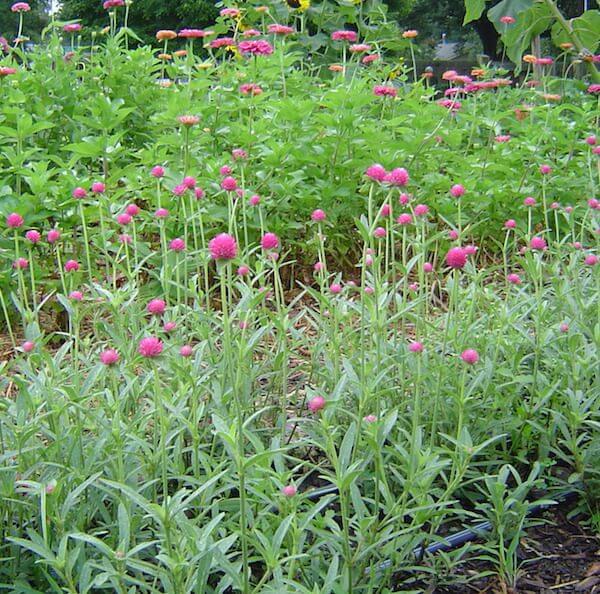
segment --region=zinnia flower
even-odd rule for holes
[[[334,41],[347,41],[352,43],[356,42],[358,37],[356,31],[343,30],[334,31],[331,35],[331,39]]]
[[[273,48],[270,43],[265,40],[245,40],[238,43],[238,48],[242,54],[247,55],[264,56],[273,54]]]
[[[18,3],[14,3],[11,7],[11,11],[14,12],[27,12],[31,10],[31,8],[29,4],[25,2],[16,2]]]
[[[377,96],[392,97],[397,97],[397,90],[395,87],[387,85],[376,85],[373,89],[373,93]]]

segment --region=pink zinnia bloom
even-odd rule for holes
[[[80,291],[76,290],[69,292],[69,298],[75,301],[82,301],[83,299],[83,293]]]
[[[64,25],[63,30],[68,33],[72,33],[81,31],[82,29],[82,25],[78,23],[70,23],[72,24],[68,24]]]
[[[243,31],[242,35],[244,38],[257,37],[261,35],[261,32],[255,29],[248,29],[244,31]]]
[[[16,259],[13,263],[13,268],[18,270],[22,270],[28,268],[29,264],[28,260],[22,257]]]
[[[383,182],[387,174],[386,170],[382,166],[378,164],[374,164],[367,168],[365,175],[375,181]]]
[[[41,234],[36,230],[30,230],[26,232],[25,237],[29,242],[33,244],[37,244],[41,239]]]
[[[16,74],[17,70],[16,68],[8,67],[4,66],[0,66],[0,78],[3,78],[7,76]]]
[[[268,41],[259,39],[257,40],[252,39],[250,40],[246,40],[239,42],[238,47],[239,51],[243,54],[246,55],[265,56],[273,54],[273,47]]]
[[[220,10],[220,16],[224,17],[235,18],[240,16],[240,12],[239,9],[233,8],[224,8]]]
[[[295,486],[293,485],[287,485],[283,487],[281,491],[284,496],[289,498],[293,497],[297,494],[297,490]]]
[[[193,126],[199,123],[200,119],[198,116],[192,115],[182,115],[177,118],[180,123],[184,126],[189,127]]]
[[[326,403],[325,399],[321,396],[316,396],[309,400],[308,405],[309,410],[314,413],[318,412],[324,408]]]
[[[226,233],[221,233],[212,239],[209,243],[209,249],[212,260],[233,260],[237,255],[237,245],[235,239],[230,235]]]
[[[479,360],[479,355],[477,351],[473,349],[467,349],[461,353],[461,359],[466,363],[470,365],[476,364]]]
[[[553,58],[549,57],[541,57],[537,59],[536,63],[537,65],[548,66],[553,64],[554,62]]]
[[[165,173],[165,169],[161,166],[158,165],[153,167],[151,171],[151,175],[156,178],[160,178],[164,177]]]
[[[409,181],[409,175],[405,168],[395,168],[386,175],[384,179],[385,182],[391,185],[399,187],[406,186]]]
[[[454,184],[450,189],[450,193],[453,197],[457,198],[462,197],[465,193],[466,191],[463,185],[459,184]]]
[[[24,2],[15,2],[11,7],[11,11],[14,12],[27,12],[31,10],[30,6],[28,3]]]
[[[349,51],[352,53],[362,53],[371,51],[371,46],[367,44],[363,43],[359,44],[353,44],[349,46]]]
[[[156,210],[155,215],[156,218],[163,219],[167,218],[169,214],[168,210],[164,208],[160,208]]]
[[[200,29],[183,29],[178,32],[178,37],[182,38],[191,39],[203,38],[209,35],[210,33],[209,31],[205,31]]]
[[[271,250],[279,248],[279,240],[276,234],[272,233],[265,233],[261,240],[261,246],[263,250]]]
[[[24,223],[23,217],[17,213],[10,213],[6,218],[6,225],[10,228],[16,229],[21,227]]]
[[[148,303],[146,308],[147,312],[153,315],[160,315],[164,314],[166,308],[166,304],[164,300],[160,299],[153,299]]]
[[[514,273],[511,273],[507,275],[507,281],[511,284],[519,285],[522,281],[519,275]]]
[[[279,24],[270,24],[267,29],[268,33],[279,35],[288,35],[294,33],[294,29],[288,26]]]
[[[503,16],[500,18],[500,22],[508,25],[513,24],[516,22],[514,17],[510,16],[506,15],[508,16]]]
[[[76,187],[72,192],[72,194],[73,198],[78,199],[82,199],[86,197],[87,193],[87,192],[84,188],[80,187]]]
[[[22,349],[25,353],[29,353],[33,351],[35,347],[35,343],[32,341],[27,341],[22,344]]]
[[[186,246],[184,240],[180,238],[176,238],[170,241],[169,248],[172,250],[177,252],[181,252],[185,250]]]
[[[120,360],[120,356],[117,350],[113,349],[107,349],[100,354],[100,362],[106,366],[111,366],[115,364]]]
[[[462,269],[466,265],[467,259],[467,253],[463,248],[459,247],[452,247],[448,252],[446,256],[446,262],[449,267],[456,269]]]
[[[209,44],[211,48],[216,49],[230,47],[235,47],[236,43],[234,39],[229,37],[221,37],[213,40]]]
[[[385,228],[381,227],[377,227],[374,231],[373,233],[374,237],[380,239],[385,237],[387,233]]]
[[[416,353],[420,353],[424,350],[424,346],[421,342],[415,341],[410,343],[408,347],[411,352]]]
[[[326,213],[322,210],[321,209],[317,209],[312,212],[311,217],[312,221],[317,222],[323,221],[326,217]]]
[[[180,349],[180,355],[187,358],[191,356],[193,353],[193,349],[191,345],[183,345]]]
[[[153,358],[157,357],[162,353],[163,349],[163,345],[162,341],[158,338],[153,336],[144,338],[140,341],[138,347],[138,351],[143,357],[148,358]]]
[[[421,204],[419,204],[415,206],[414,211],[415,215],[418,216],[426,216],[429,211],[429,207],[425,205]]]
[[[93,193],[100,194],[105,192],[106,188],[105,184],[101,182],[94,182],[92,185],[91,189]]]
[[[533,250],[543,250],[547,249],[547,244],[544,238],[537,236],[536,236],[531,239],[530,244],[530,248]]]
[[[60,236],[60,232],[56,229],[52,229],[48,231],[47,236],[47,241],[51,244],[52,244],[59,240],[61,235]]]
[[[234,177],[228,176],[222,180],[221,184],[221,188],[226,191],[235,191],[237,188],[237,182]]]
[[[373,92],[375,96],[392,97],[397,97],[397,90],[394,86],[386,85],[377,85],[373,88]]]
[[[504,226],[505,229],[515,229],[516,227],[516,221],[512,219],[507,219],[509,220],[505,221]]]
[[[347,41],[352,43],[356,42],[358,37],[356,31],[344,30],[334,31],[331,35],[331,39],[334,41]]]
[[[245,83],[239,86],[239,90],[241,94],[246,95],[251,95],[256,96],[262,94],[263,90],[260,86],[254,83]]]
[[[591,254],[587,256],[586,256],[584,260],[584,264],[587,266],[595,266],[598,262],[598,258],[595,254]]]
[[[70,259],[72,260],[69,260],[65,263],[64,268],[66,272],[74,272],[79,270],[80,266],[78,262],[74,260]]]

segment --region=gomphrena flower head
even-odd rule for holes
[[[383,217],[387,217],[391,215],[392,213],[392,209],[390,204],[388,203],[384,203],[381,208],[380,211],[380,216]]]
[[[462,184],[454,184],[450,189],[450,193],[453,197],[457,198],[461,197],[465,194],[466,190]]]
[[[119,362],[120,356],[117,350],[111,348],[103,351],[100,355],[100,360],[103,365],[108,366],[112,366]]]
[[[331,293],[335,295],[340,294],[342,291],[342,287],[340,283],[332,283],[329,288]]]
[[[424,346],[421,342],[415,341],[414,341],[410,343],[408,347],[409,351],[413,352],[414,353],[420,353],[424,350]]]
[[[273,250],[278,248],[280,243],[277,235],[273,233],[269,232],[263,235],[261,239],[261,246],[263,250]]]
[[[434,268],[432,263],[428,262],[425,262],[423,265],[423,270],[425,273],[429,273],[433,272]]]
[[[120,225],[125,226],[130,224],[132,220],[132,218],[129,214],[125,213],[120,213],[116,218],[117,223]]]
[[[368,424],[371,424],[377,422],[378,419],[376,415],[372,414],[370,414],[363,417],[363,421]]]
[[[79,264],[76,260],[70,259],[71,260],[67,260],[64,266],[64,270],[67,272],[75,272],[79,270],[80,269],[80,265]]]
[[[450,229],[448,232],[448,238],[453,241],[457,240],[459,237],[458,231],[454,229]]]
[[[446,258],[446,262],[448,266],[454,269],[462,269],[466,265],[467,259],[467,254],[463,247],[452,247],[447,253]]]
[[[20,257],[13,262],[13,268],[17,270],[23,270],[28,268],[29,264],[28,260],[26,258]]]
[[[151,173],[152,176],[158,179],[164,177],[165,173],[165,168],[159,165],[157,165],[152,168]]]
[[[326,403],[325,399],[321,396],[315,396],[308,401],[308,407],[311,412],[316,413],[320,411],[324,408]]]
[[[244,160],[248,158],[248,154],[246,150],[239,148],[237,148],[232,150],[232,156],[234,160]]]
[[[163,315],[166,309],[166,304],[164,300],[156,298],[152,300],[148,303],[146,308],[147,312],[153,315]]]
[[[546,164],[542,164],[540,167],[540,173],[543,175],[547,175],[551,173],[552,172],[552,168],[550,166]]]
[[[238,267],[237,271],[237,275],[240,276],[246,276],[248,275],[250,271],[248,266],[246,265],[242,265]]]
[[[315,222],[320,222],[325,220],[326,218],[326,212],[320,209],[316,209],[312,212],[311,216],[311,220]]]
[[[166,219],[169,215],[169,211],[165,208],[160,208],[155,211],[155,217],[159,219]]]
[[[125,213],[129,215],[131,217],[137,216],[140,212],[140,208],[137,204],[133,203],[127,205],[125,209]]]
[[[237,244],[235,238],[226,233],[221,233],[209,241],[209,250],[211,258],[218,261],[226,261],[234,259],[237,255]]]
[[[429,207],[423,204],[419,204],[414,207],[414,212],[416,216],[425,216],[427,215],[429,211]]]
[[[479,360],[479,356],[478,352],[474,349],[465,349],[461,354],[461,359],[466,363],[470,365],[476,364]]]
[[[83,295],[82,291],[76,290],[69,292],[69,297],[71,300],[79,302],[83,300]]]
[[[48,231],[47,236],[47,241],[51,244],[52,244],[59,240],[61,236],[60,231],[56,229],[52,229]]]
[[[23,217],[17,213],[10,213],[6,218],[6,224],[8,228],[16,229],[22,227],[24,223]]]
[[[513,219],[507,219],[504,224],[504,228],[508,230],[515,229],[516,227],[516,221]]]
[[[410,180],[409,175],[406,169],[402,168],[395,168],[388,173],[387,173],[384,179],[385,182],[393,186],[400,187],[406,186]]]
[[[73,199],[74,198],[79,200],[84,198],[87,196],[87,192],[84,188],[80,187],[76,187],[72,192]]]
[[[374,164],[366,168],[365,175],[374,181],[382,182],[386,179],[387,172],[383,166],[379,164]]]
[[[293,485],[290,484],[283,487],[281,491],[284,496],[290,498],[294,497],[297,493],[297,488]]]
[[[138,347],[138,351],[143,357],[148,358],[155,358],[161,355],[163,351],[163,343],[159,338],[152,336],[146,337],[140,340]]]
[[[412,215],[409,213],[402,213],[397,217],[396,221],[399,225],[404,226],[411,224],[413,220]]]
[[[528,197],[527,197],[523,200],[523,204],[527,207],[534,207],[536,204],[536,199],[530,196]]]
[[[39,243],[41,239],[41,234],[36,230],[30,230],[26,232],[25,237],[30,243],[35,244]]]
[[[94,182],[92,185],[91,189],[93,193],[97,194],[101,194],[105,192],[106,191],[106,187],[104,183],[100,182]]]
[[[171,240],[169,244],[169,248],[173,251],[177,252],[181,252],[185,251],[186,247],[185,241],[181,238],[176,238],[172,240]]]
[[[181,356],[188,358],[193,354],[193,347],[190,345],[182,345],[179,351]]]
[[[508,283],[516,285],[518,285],[522,283],[522,281],[519,275],[515,273],[511,273],[507,275],[507,279]]]
[[[29,353],[33,351],[35,347],[35,343],[32,341],[26,341],[22,344],[21,348],[25,353]]]
[[[384,238],[387,234],[387,230],[383,227],[378,227],[374,230],[373,234],[375,238],[379,239]]]
[[[598,261],[598,257],[593,254],[591,254],[586,256],[584,260],[584,264],[587,266],[593,266],[597,265]]]
[[[544,238],[539,236],[534,236],[530,241],[530,249],[538,251],[542,251],[547,249],[547,244]]]
[[[235,191],[238,187],[236,179],[230,176],[226,176],[221,182],[221,188],[226,191]]]
[[[177,323],[173,321],[166,321],[163,326],[163,330],[167,333],[173,332],[177,327]]]

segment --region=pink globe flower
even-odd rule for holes
[[[536,201],[535,198],[531,197],[526,197],[523,202],[524,205],[528,207],[532,207],[536,205]]]
[[[138,351],[143,357],[148,358],[154,358],[159,357],[163,350],[163,343],[159,338],[151,336],[142,339],[139,343],[138,347]]]
[[[464,195],[466,191],[463,185],[459,184],[454,184],[450,189],[450,193],[454,198],[458,198],[463,196]]]
[[[257,206],[260,204],[261,200],[260,196],[258,195],[253,195],[249,200],[249,204],[252,206]]]
[[[87,196],[87,192],[84,188],[80,187],[76,187],[72,192],[72,194],[73,198],[78,199],[82,199],[86,197]]]
[[[244,160],[248,158],[248,154],[244,149],[238,148],[232,150],[232,156],[234,160]]]
[[[425,262],[423,265],[423,269],[425,273],[429,273],[433,272],[434,269],[433,264],[432,264],[429,262]]]
[[[28,260],[26,258],[20,257],[13,262],[13,268],[17,270],[23,270],[28,268],[29,264]]]
[[[165,322],[163,326],[163,330],[167,333],[169,333],[173,331],[177,328],[177,323],[173,321],[167,321],[169,322]]]
[[[332,283],[329,288],[331,293],[335,295],[339,294],[342,292],[342,288],[341,284],[337,283]]]
[[[287,485],[283,487],[281,491],[284,496],[290,498],[294,497],[297,493],[297,488],[293,485]]]
[[[386,203],[382,205],[380,212],[380,216],[383,217],[387,217],[391,215],[392,211],[391,205],[387,203]]]
[[[78,262],[72,259],[70,259],[65,263],[64,268],[66,272],[75,272],[79,270],[80,266]]]
[[[24,223],[23,217],[17,213],[10,213],[6,218],[6,225],[10,228],[16,229],[21,227]]]
[[[386,175],[384,179],[385,182],[393,186],[400,187],[406,186],[410,180],[409,175],[406,169],[402,168],[395,168]]]
[[[235,191],[237,188],[237,182],[234,177],[228,176],[222,180],[221,184],[221,188],[226,191]]]
[[[153,315],[163,315],[166,309],[166,304],[164,300],[160,299],[153,299],[148,303],[146,308],[147,312]]]
[[[569,325],[566,323],[561,323],[559,327],[561,333],[565,333],[569,332]]]
[[[588,207],[594,210],[597,209],[600,205],[600,201],[594,198],[590,198],[587,202]]]
[[[326,403],[325,399],[321,396],[316,396],[309,400],[308,405],[309,410],[314,413],[318,412],[324,408]]]
[[[379,239],[384,238],[387,234],[386,229],[383,227],[378,227],[374,230],[373,234],[375,238]]]
[[[94,182],[91,189],[93,193],[97,194],[101,194],[105,192],[106,191],[106,187],[104,183],[100,182]]]
[[[511,284],[515,285],[519,285],[523,282],[522,281],[519,275],[515,273],[511,273],[507,275],[507,281]]]
[[[204,198],[205,194],[204,190],[202,188],[198,187],[197,186],[194,190],[194,194],[196,199],[199,200],[203,198]]]
[[[82,292],[78,290],[74,290],[69,293],[69,298],[74,301],[81,302],[83,299],[83,294]]]
[[[550,207],[552,210],[556,210],[560,208],[560,203],[558,202],[552,202],[550,206]]]
[[[25,353],[29,353],[33,351],[35,347],[35,343],[32,341],[26,341],[22,344],[21,348]]]
[[[132,236],[126,233],[122,233],[124,234],[119,234],[118,239],[119,243],[126,245],[131,245],[133,241],[133,240]]]
[[[120,213],[116,218],[117,223],[120,225],[125,226],[131,223],[132,219],[132,218],[129,214],[125,213]]]
[[[592,146],[596,145],[597,141],[597,137],[594,135],[589,135],[585,140],[586,144],[590,145],[588,146]]]
[[[323,210],[319,209],[317,209],[312,212],[311,217],[312,221],[316,222],[320,222],[325,220],[326,218],[326,214]]]
[[[319,261],[314,264],[313,269],[316,272],[320,272],[324,270],[324,263]]]
[[[220,167],[219,172],[221,176],[226,176],[231,174],[232,173],[232,169],[230,166],[226,165]]]
[[[459,235],[457,231],[453,229],[452,229],[448,231],[448,238],[453,241],[457,240],[459,237]]]
[[[581,242],[580,242],[577,241],[572,243],[572,247],[578,250],[581,250],[582,248],[583,247]]]
[[[131,217],[137,216],[140,212],[140,208],[137,204],[133,203],[126,206],[125,212]]]
[[[544,238],[537,236],[535,236],[531,239],[530,244],[530,248],[537,251],[540,250],[546,250],[547,248],[547,244]]]
[[[245,265],[242,265],[238,267],[237,271],[237,275],[240,276],[247,276],[249,273],[249,267]]]
[[[184,184],[178,184],[173,188],[172,192],[174,196],[180,197],[184,195],[188,189]]]
[[[454,269],[462,269],[466,265],[467,259],[467,254],[465,250],[461,247],[452,247],[448,252],[446,256],[446,262],[448,266]]]
[[[415,206],[414,210],[414,214],[417,216],[426,216],[429,211],[429,207],[427,205],[419,204]]]
[[[472,244],[470,244],[464,247],[464,249],[465,253],[469,256],[475,255],[478,251],[478,247]]]
[[[186,358],[190,357],[193,353],[193,347],[190,345],[183,345],[180,349],[180,355]]]
[[[504,228],[507,229],[511,230],[516,228],[516,221],[512,219],[508,219],[504,224]]]
[[[183,252],[186,248],[186,246],[184,240],[180,238],[176,238],[170,241],[169,247],[172,251],[179,252]]]
[[[100,360],[103,365],[107,366],[111,366],[116,364],[120,360],[120,356],[117,350],[111,348],[104,351],[100,354]]]
[[[584,260],[584,264],[587,266],[595,266],[598,262],[598,258],[595,254],[591,254],[587,256],[586,256]]]
[[[552,168],[548,165],[546,164],[542,164],[539,169],[541,174],[543,175],[547,175],[551,173],[552,172]],[[539,59],[538,62],[539,64]]]
[[[365,173],[365,175],[374,181],[383,182],[387,174],[386,170],[380,164],[375,164],[368,167]]]
[[[48,231],[47,236],[47,241],[51,244],[52,244],[59,240],[61,235],[59,231],[56,229],[52,229]]]
[[[477,351],[473,349],[467,349],[461,353],[461,359],[466,363],[470,365],[476,364],[479,360],[479,355]]]
[[[421,342],[415,341],[410,343],[408,347],[409,351],[413,352],[414,353],[420,353],[424,350],[424,346]]]
[[[159,219],[165,219],[168,217],[169,213],[168,209],[162,208],[158,208],[155,213],[155,217]]]
[[[165,170],[162,166],[158,165],[152,168],[151,173],[152,176],[158,179],[162,178],[165,174]]]
[[[368,424],[371,424],[377,422],[377,416],[372,414],[370,414],[363,417],[363,421]]]
[[[406,193],[401,193],[399,197],[399,204],[403,206],[407,205],[410,201],[410,195]]]
[[[273,250],[279,248],[279,239],[276,234],[272,233],[265,233],[261,239],[261,246],[263,250]]]
[[[35,244],[39,243],[41,239],[41,234],[36,230],[30,230],[26,232],[25,237],[30,243]]]
[[[218,261],[233,260],[237,255],[237,244],[234,238],[230,235],[226,233],[221,233],[212,239],[209,243],[209,249],[211,258]]]

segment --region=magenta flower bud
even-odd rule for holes
[[[589,135],[585,140],[586,144],[590,145],[588,146],[592,146],[596,145],[597,141],[597,137],[594,135]]]
[[[180,349],[180,355],[186,358],[190,357],[193,353],[193,349],[191,345],[183,345]]]
[[[408,347],[409,351],[413,352],[414,353],[421,353],[424,349],[423,343],[416,341],[410,343]]]
[[[325,399],[321,396],[316,396],[309,400],[308,405],[309,410],[314,413],[318,412],[324,408],[326,403]]]
[[[459,235],[457,231],[453,229],[452,229],[448,231],[448,238],[453,241],[457,240],[459,237]]]
[[[87,193],[85,189],[81,187],[76,187],[72,192],[72,194],[73,198],[78,199],[82,199],[86,197]]]
[[[232,150],[232,157],[236,160],[242,160],[247,159],[248,156],[246,151],[244,149],[238,148]]]
[[[70,259],[72,260],[69,260],[65,263],[64,268],[66,272],[75,272],[79,270],[80,266],[78,262],[74,260]]]
[[[403,206],[407,205],[410,201],[410,197],[409,195],[405,193],[401,193],[399,197],[399,204]]]
[[[132,218],[129,214],[125,213],[120,213],[116,218],[117,223],[123,226],[125,226],[131,223],[132,219]]]
[[[373,233],[374,237],[380,239],[385,237],[387,233],[385,228],[381,227],[377,227],[374,231]]]
[[[324,265],[323,263],[319,261],[314,264],[313,269],[316,272],[321,272],[323,269],[324,271]]]
[[[263,250],[273,250],[279,248],[279,240],[276,234],[272,233],[265,233],[261,240],[261,246]]]
[[[597,209],[600,204],[600,201],[594,198],[590,198],[587,202],[589,208],[593,209]]]
[[[429,273],[433,272],[434,267],[433,266],[431,263],[427,262],[426,261],[423,265],[423,269],[425,273]]]
[[[371,266],[373,263],[373,257],[370,255],[366,255],[365,260],[365,265],[367,266]]]
[[[320,222],[326,219],[326,214],[323,210],[319,209],[317,209],[312,212],[311,216],[311,220],[315,222]]]
[[[161,166],[157,165],[158,166],[153,167],[151,171],[151,175],[154,177],[158,179],[164,177],[165,173],[165,169]]]
[[[508,219],[504,224],[504,228],[507,229],[515,229],[516,227],[516,221],[512,219]]]
[[[197,186],[194,190],[195,198],[198,200],[204,198],[205,194],[204,190],[202,188],[198,187]]]
[[[221,184],[221,188],[226,191],[235,191],[237,188],[237,182],[234,177],[228,176],[222,180]]]
[[[370,295],[372,295],[374,292],[374,288],[370,286],[368,286],[364,288],[364,290],[365,294]]]
[[[479,360],[479,355],[477,351],[473,349],[468,349],[463,351],[461,355],[461,359],[466,363],[470,365],[476,364]]]
[[[105,184],[101,182],[94,182],[92,185],[92,192],[96,194],[101,194],[105,192],[106,188]]]
[[[426,216],[429,211],[429,207],[425,205],[421,204],[419,204],[415,206],[414,211],[415,215],[418,216]]]
[[[116,349],[107,349],[100,354],[100,360],[102,364],[106,366],[110,366],[114,365],[119,362],[120,356]]]
[[[533,250],[546,250],[547,248],[547,244],[544,238],[537,236],[536,236],[531,239],[530,244],[530,248]]]
[[[211,258],[218,261],[225,260],[233,260],[237,255],[237,244],[234,238],[230,235],[226,233],[221,233],[212,239],[209,243],[209,250]]]
[[[41,234],[36,230],[30,230],[26,232],[25,237],[29,242],[33,244],[37,244],[41,239]]]
[[[367,168],[365,175],[374,181],[383,182],[387,174],[387,172],[384,167],[379,164],[374,164]]]
[[[140,212],[140,207],[136,204],[133,203],[126,206],[125,213],[132,217],[137,216]]]
[[[332,294],[336,295],[341,293],[342,289],[342,286],[338,283],[332,283],[330,286],[330,290]]]
[[[248,328],[249,326],[248,322],[244,320],[240,320],[238,324],[239,329],[244,330]]]
[[[124,234],[119,234],[118,239],[119,243],[126,245],[131,245],[133,241],[133,240],[132,236],[126,233],[122,233]]]
[[[33,351],[35,347],[35,343],[32,341],[25,341],[22,345],[22,349],[25,353],[29,353]]]
[[[368,424],[371,424],[377,422],[377,416],[372,414],[370,414],[363,417],[363,421]]]
[[[598,262],[598,258],[595,254],[591,254],[587,256],[586,256],[584,260],[584,264],[587,266],[595,266]]]
[[[229,175],[232,173],[232,169],[230,166],[226,165],[223,165],[219,170],[220,175],[224,177]]]
[[[249,204],[252,206],[256,206],[260,204],[261,199],[259,195],[253,195],[249,200]]]
[[[574,249],[581,250],[582,248],[583,247],[581,242],[580,242],[577,241],[572,243],[572,246]]]
[[[181,252],[185,250],[186,246],[184,240],[180,238],[176,238],[170,241],[169,248],[172,250],[176,252]]]
[[[166,208],[160,208],[155,211],[155,217],[159,219],[165,219],[169,216],[169,212]]]
[[[140,341],[138,347],[138,351],[143,357],[148,358],[154,358],[159,357],[163,350],[163,345],[162,341],[158,338],[153,336],[144,338]]]
[[[290,498],[294,497],[297,493],[297,488],[293,485],[287,485],[283,487],[281,491],[284,496]]]
[[[565,213],[569,214],[573,211],[573,207],[572,206],[568,206],[564,208],[565,212]]]
[[[6,218],[6,225],[10,228],[14,229],[19,228],[24,224],[24,220],[22,216],[17,213],[10,213]]]
[[[551,173],[552,172],[552,168],[548,165],[546,164],[542,164],[539,169],[541,174],[543,175],[547,175]]]
[[[396,221],[399,225],[403,226],[411,224],[413,219],[412,218],[411,214],[407,213],[401,213],[396,220]]]
[[[592,153],[595,155],[600,155],[600,146],[596,146],[592,149]]]
[[[13,263],[13,268],[17,270],[21,270],[26,269],[28,268],[29,264],[28,260],[22,257],[18,257]]]
[[[521,279],[519,275],[515,273],[511,273],[507,275],[507,280],[510,284],[519,285],[522,283]]]
[[[448,252],[446,256],[446,262],[448,266],[454,269],[462,269],[466,265],[467,259],[467,253],[463,248],[459,247],[452,247]]]
[[[59,240],[61,235],[59,231],[55,229],[52,229],[48,231],[47,236],[47,241],[51,244],[52,244]]]
[[[147,312],[153,315],[161,315],[165,312],[166,304],[164,300],[160,299],[153,299],[148,303],[146,308]]]
[[[459,184],[454,184],[450,189],[450,193],[453,197],[457,198],[462,197],[465,193],[466,191],[463,185]]]
[[[468,256],[475,255],[478,249],[478,247],[472,244],[468,244],[470,245],[465,246],[464,249],[465,252]]]
[[[567,333],[569,330],[569,325],[566,323],[561,323],[559,328],[561,333]]]
[[[245,276],[249,274],[249,267],[245,265],[242,265],[238,267],[237,272],[238,276]]]
[[[171,332],[175,330],[177,326],[176,322],[172,321],[168,321],[170,322],[165,322],[163,326],[164,331],[167,333]]]
[[[550,206],[551,209],[556,210],[560,208],[560,203],[556,202],[552,202]]]
[[[180,197],[184,195],[188,188],[184,185],[183,184],[179,184],[173,188],[172,192],[175,196]]]
[[[383,217],[387,217],[391,215],[392,211],[391,207],[388,203],[384,203],[386,204],[383,204],[380,211],[380,215]]]
[[[74,290],[69,293],[69,298],[74,301],[78,301],[79,302],[83,300],[83,294],[82,292],[78,290]]]

